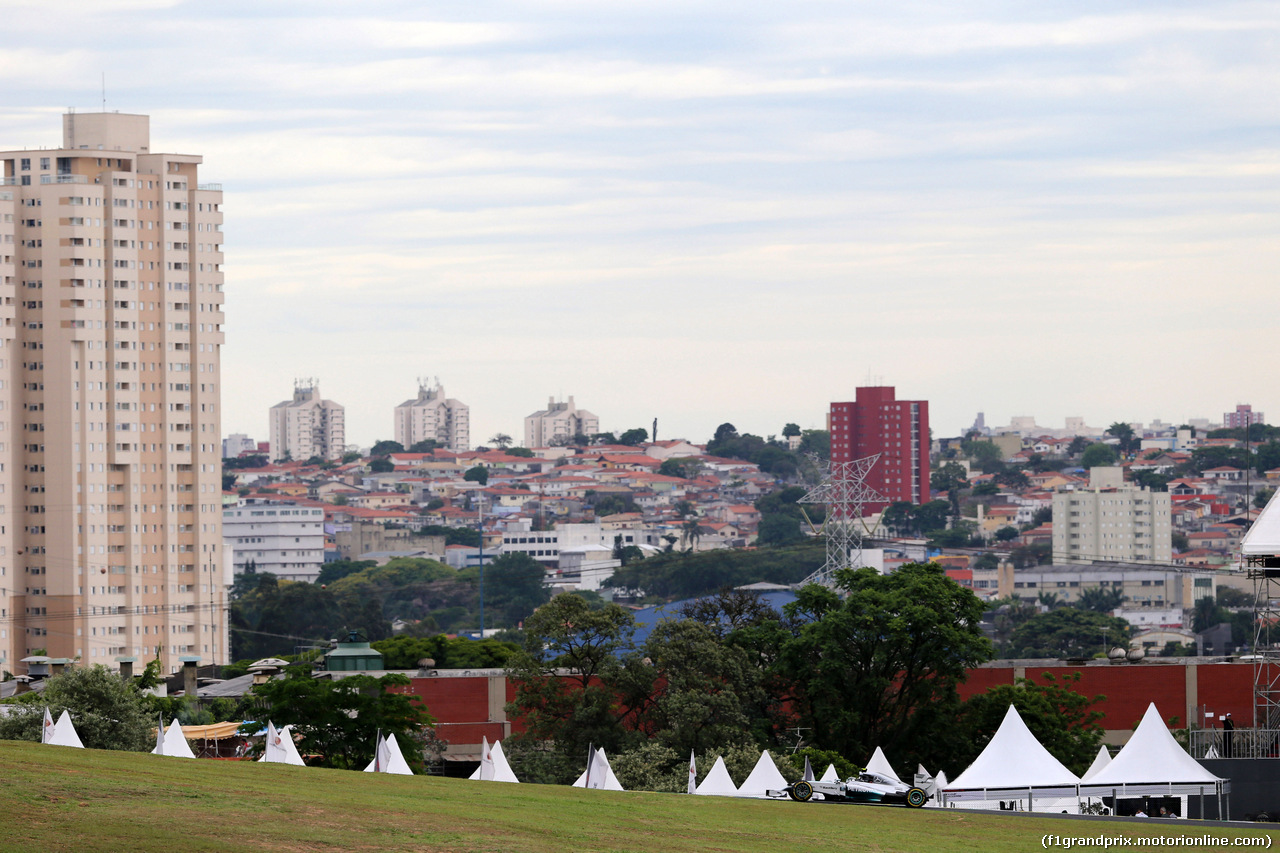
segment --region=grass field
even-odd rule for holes
[[[85,750],[0,741],[0,812],[4,817],[0,851],[272,851],[551,851],[759,851],[765,853],[800,851],[1026,851],[1041,848],[1041,835],[1166,835],[1178,832],[1259,835],[1261,830],[1220,828],[1188,821],[1156,825],[1128,822],[1083,822],[948,810],[834,806],[677,795],[591,791],[556,786],[516,785],[423,777],[401,777],[240,762],[192,761],[139,754]]]

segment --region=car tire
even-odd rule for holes
[[[910,808],[920,808],[924,806],[928,799],[928,794],[923,789],[916,787],[911,787],[906,794],[906,805]]]
[[[789,793],[792,799],[801,802],[807,802],[812,798],[814,793],[812,785],[806,781],[802,780],[795,783],[791,788]]]

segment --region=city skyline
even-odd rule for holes
[[[1241,403],[1276,412],[1265,334],[1277,307],[1276,113],[1277,59],[1267,46],[1280,28],[1280,11],[1248,4],[1189,3],[1151,13],[1112,6],[990,4],[981,10],[892,6],[757,8],[712,4],[623,7],[510,4],[452,10],[391,3],[374,11],[300,4],[191,6],[159,0],[69,5],[86,26],[72,32],[35,4],[9,10],[24,45],[3,71],[10,90],[3,147],[57,145],[57,116],[70,104],[87,113],[105,108],[152,115],[157,151],[200,151],[226,192],[227,335],[223,432],[267,437],[267,413],[301,375],[318,377],[326,396],[347,407],[350,443],[392,438],[392,412],[422,374],[436,375],[471,408],[473,445],[499,432],[514,436],[547,396],[574,396],[610,429],[648,428],[657,416],[660,436],[705,441],[722,421],[764,436],[790,422],[821,429],[828,402],[880,383],[930,403],[935,436],[959,434],[981,410],[994,425],[1028,413],[1050,428],[1075,414],[1092,423],[1213,418]]]

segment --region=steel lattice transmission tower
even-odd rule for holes
[[[887,501],[885,497],[867,484],[867,476],[881,454],[841,463],[828,463],[823,479],[798,502],[826,506],[826,516],[821,529],[826,539],[826,559],[824,565],[806,579],[805,583],[815,582],[830,586],[836,570],[862,566],[862,544],[864,532],[863,511],[864,504]]]

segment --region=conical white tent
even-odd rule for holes
[[[819,781],[826,782],[834,782],[839,781],[837,772],[833,764],[829,764],[828,767]]]
[[[948,790],[1003,789],[1055,786],[1074,786],[1080,780],[1044,748],[1027,727],[1014,706],[1010,706],[1000,726],[984,750],[964,772],[948,785]]]
[[[882,775],[901,783],[900,779],[889,763],[884,753],[878,745],[874,751],[872,756],[866,767],[867,771]]]
[[[767,798],[766,790],[782,790],[788,783],[778,770],[768,750],[762,751],[761,755],[751,773],[738,789],[737,795],[741,797]]]
[[[45,743],[55,745],[55,747],[75,747],[82,750],[84,746],[76,733],[76,726],[72,726],[72,715],[64,710],[58,718],[58,721]],[[49,711],[46,707],[45,716],[49,716]]]
[[[574,783],[572,787],[589,787],[595,789],[621,791],[625,790],[616,777],[608,761],[604,748],[594,750],[590,767],[582,773]],[[588,775],[590,779],[588,784]]]
[[[500,741],[495,741],[490,748],[486,736],[483,741],[481,765],[469,778],[475,780],[507,782],[514,783],[519,782],[506,759]]]
[[[1088,780],[1088,785],[1100,787],[1151,784],[1196,784],[1213,785],[1221,780],[1203,767],[1180,746],[1169,731],[1154,703],[1151,703],[1138,726],[1126,744],[1115,757]]]
[[[163,737],[158,739],[158,744],[153,754],[168,756],[194,759],[195,757],[176,717],[164,732]]]
[[[1110,754],[1105,745],[1100,745],[1098,754],[1081,778],[1081,782],[1087,782],[1101,770],[1107,766],[1112,760]]]
[[[366,767],[364,772],[378,772],[401,775],[414,775],[398,746],[393,734],[389,734],[380,740],[374,760]]]
[[[282,729],[277,731],[273,723],[269,721],[265,752],[259,761],[269,763],[280,763],[298,766],[305,766],[298,752],[293,739],[290,726],[286,726]]]
[[[695,793],[701,795],[737,796],[738,790],[728,772],[722,757],[718,757],[712,769],[697,787]]]
[[[473,780],[482,780],[487,781],[493,779],[493,764],[489,744],[487,740],[487,736],[482,736],[482,742],[481,761],[479,766],[468,779]]]
[[[945,771],[940,770],[934,779],[933,788],[934,786],[933,796],[927,805],[942,806],[941,798],[937,796],[937,792],[944,790],[949,785]]]
[[[802,778],[803,781],[815,781],[815,775],[809,758],[806,755]]]

